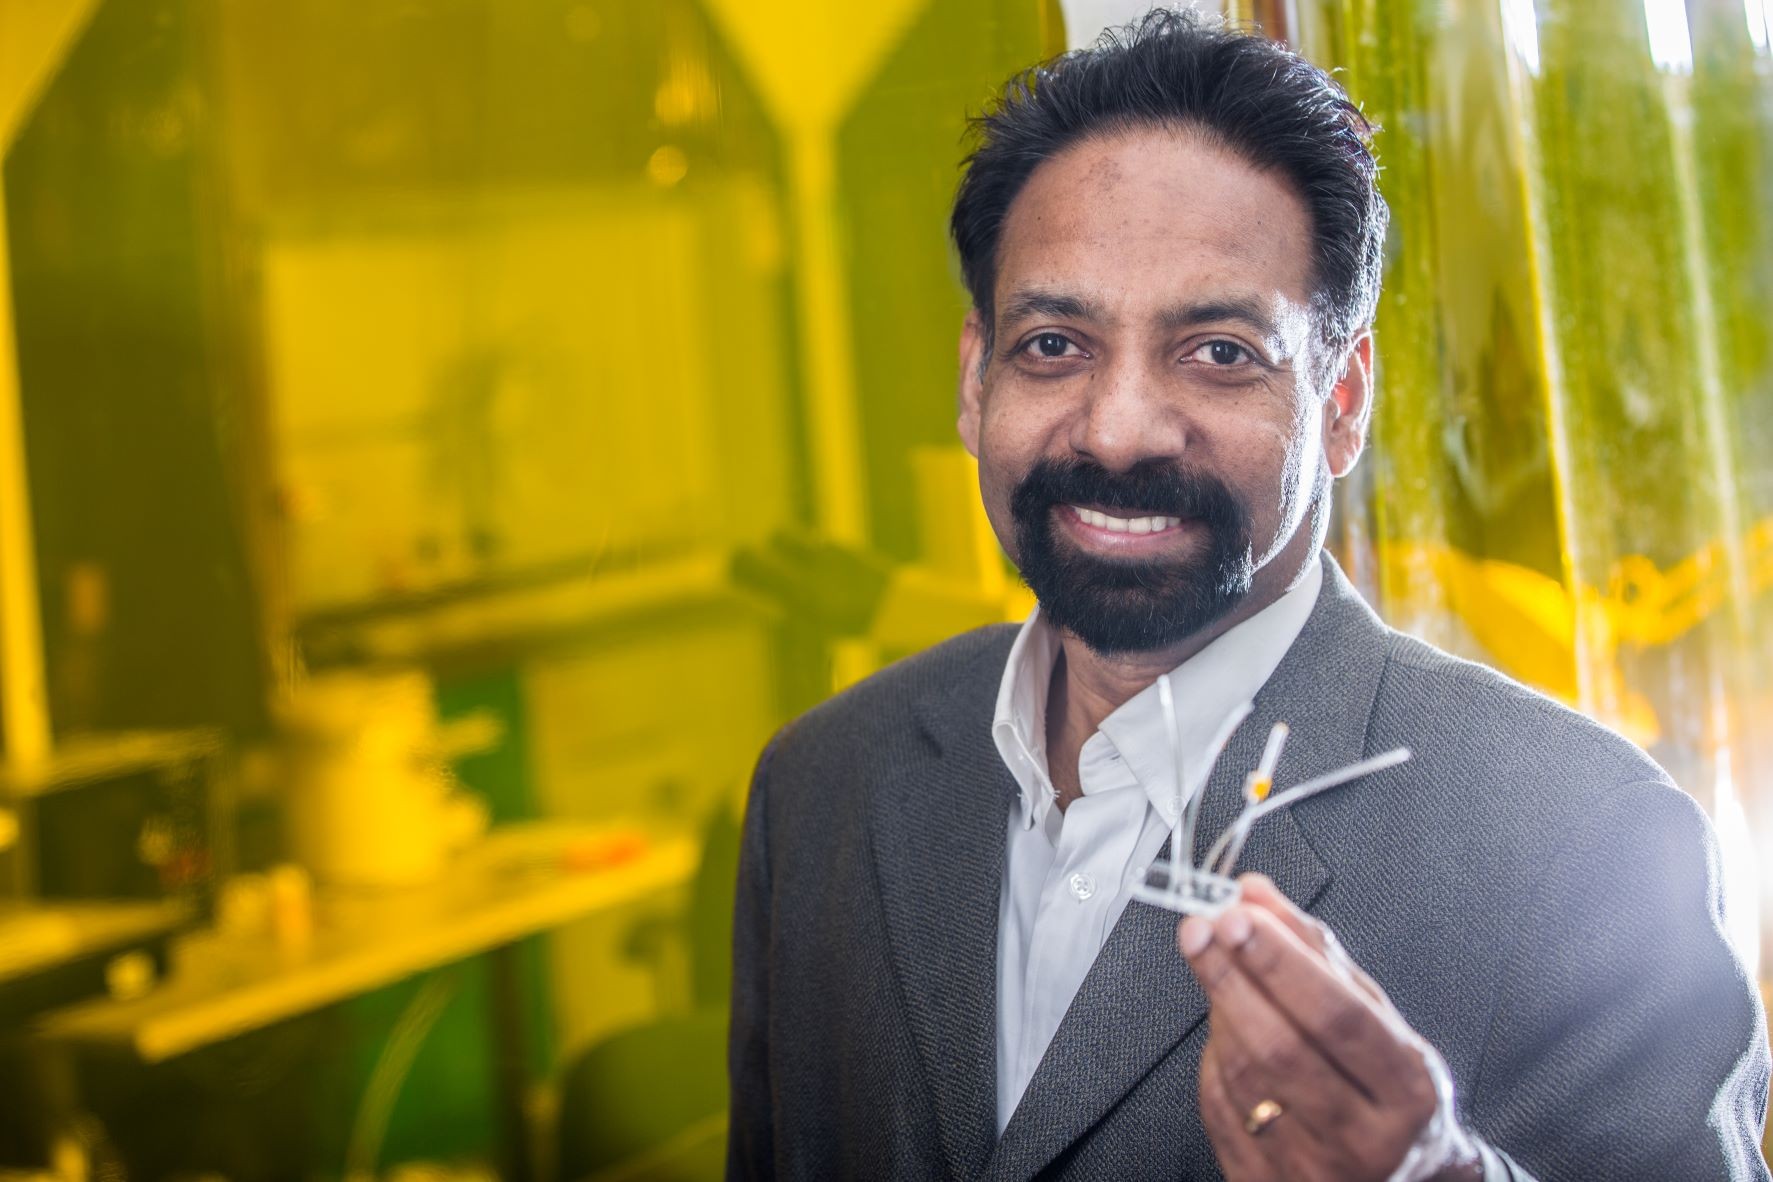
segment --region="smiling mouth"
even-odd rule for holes
[[[1081,505],[1065,505],[1066,509],[1081,523],[1107,532],[1136,535],[1161,533],[1180,528],[1183,521],[1182,517],[1150,514],[1140,514],[1136,511],[1109,512]]]

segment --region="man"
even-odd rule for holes
[[[1385,629],[1322,553],[1332,481],[1356,464],[1368,425],[1372,323],[1385,222],[1363,120],[1326,76],[1272,43],[1158,12],[1124,34],[1016,80],[986,118],[952,215],[972,308],[961,333],[960,424],[993,526],[1041,604],[1025,626],[972,632],[882,672],[786,727],[760,759],[747,818],[736,918],[730,1173],[742,1177],[1395,1179],[1766,1178],[1757,1146],[1769,1079],[1763,1015],[1749,975],[1724,941],[1714,845],[1703,816],[1638,749],[1519,685]],[[1203,788],[1197,856],[1232,817],[1273,722],[1292,727],[1275,779],[1281,787],[1403,745],[1411,761],[1272,815],[1254,827],[1242,857],[1242,900],[1215,919],[1187,918],[1129,899],[1175,826],[1176,757],[1199,771],[1214,731],[1246,699],[1255,706]],[[1156,678],[1174,688],[1174,749]]]

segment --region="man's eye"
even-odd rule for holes
[[[1048,332],[1038,334],[1029,340],[1023,350],[1044,358],[1060,358],[1066,355],[1067,350],[1074,347],[1073,342],[1061,334]]]
[[[1243,346],[1227,340],[1214,340],[1202,344],[1189,355],[1190,360],[1202,362],[1215,367],[1227,367],[1236,366],[1254,359],[1252,353]]]

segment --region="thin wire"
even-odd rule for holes
[[[1186,865],[1193,866],[1193,849],[1199,814],[1211,774],[1236,731],[1253,711],[1253,702],[1246,701],[1233,708],[1223,721],[1208,748],[1204,765],[1206,772],[1189,801],[1187,812],[1178,843],[1179,848],[1172,847],[1172,863],[1179,859]]]
[[[1409,749],[1400,747],[1307,781],[1245,809],[1212,846],[1202,864],[1203,868],[1219,867],[1215,872],[1228,878],[1252,826],[1263,817],[1307,797],[1359,778],[1403,763],[1412,757]],[[1221,853],[1230,855],[1221,859]]]
[[[370,1074],[349,1137],[343,1174],[344,1182],[371,1182],[376,1177],[378,1161],[389,1120],[403,1084],[424,1041],[453,998],[462,972],[458,966],[438,972],[427,979],[402,1011]]]

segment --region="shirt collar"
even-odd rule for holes
[[[1323,579],[1321,563],[1313,563],[1299,583],[1262,611],[1225,632],[1170,673],[1186,776],[1185,798],[1202,787],[1210,770],[1205,764],[1208,745],[1231,710],[1256,696],[1297,638],[1316,603]],[[1020,629],[1006,662],[993,721],[993,739],[1019,787],[1019,808],[1022,825],[1043,822],[1054,798],[1044,740],[1048,689],[1060,648],[1057,633],[1036,607]],[[1111,712],[1085,746],[1111,744],[1160,814],[1174,823],[1176,790],[1174,765],[1155,682]]]
[[[1037,604],[1021,627],[1009,653],[1001,682],[993,722],[993,737],[1002,758],[1018,783],[1020,808],[1024,825],[1043,815],[1055,792],[1050,781],[1044,739],[1044,722],[1052,672],[1060,651],[1057,632],[1044,620]]]

